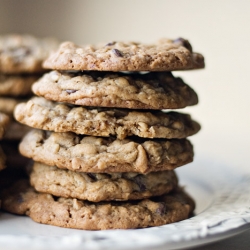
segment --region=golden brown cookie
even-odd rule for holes
[[[0,74],[0,95],[3,96],[15,96],[13,97],[30,95],[32,94],[31,87],[33,83],[39,79],[40,75],[6,75]]]
[[[49,69],[64,70],[83,70],[112,71],[165,71],[182,70],[202,68],[204,67],[204,59],[202,55],[197,53],[194,53],[190,44],[187,40],[180,38],[175,40],[163,39],[153,44],[146,44],[134,42],[115,42],[93,45],[79,46],[71,42],[66,42],[62,43],[56,52],[52,53],[44,63],[44,67]]]
[[[186,219],[191,215],[194,209],[194,201],[183,190],[179,189],[170,194],[143,200],[128,202],[121,202],[123,201],[93,203],[81,200],[69,198],[58,198],[48,194],[37,193],[34,189],[29,186],[28,181],[23,180],[18,182],[8,189],[1,193],[0,197],[2,200],[2,208],[6,211],[17,214],[25,214],[29,216],[35,221],[40,223],[69,228],[73,228],[89,230],[124,229],[141,228],[153,226],[158,226]]]
[[[4,74],[10,74],[31,73],[44,72],[45,70],[42,66],[42,62],[46,59],[49,53],[58,46],[58,42],[53,38],[37,38],[33,36],[29,35],[10,34],[0,35],[0,72]]]
[[[193,149],[191,143],[185,139],[168,140],[164,139],[153,140],[140,138],[119,140],[119,139],[109,137],[107,138],[87,136],[78,135],[70,132],[60,133],[38,130],[31,130],[21,141],[19,149],[21,154],[36,161],[66,169],[83,172],[109,173],[114,172],[131,172],[144,173],[157,171],[170,170],[188,163],[193,160]]]
[[[45,97],[50,100],[69,103],[77,105],[104,107],[115,107],[137,109],[175,109],[197,104],[198,98],[194,90],[184,83],[181,78],[176,78],[169,72],[153,72],[144,74],[136,73],[129,73],[131,74],[121,73],[93,72],[61,73],[57,71],[52,71],[41,78],[32,86],[32,90],[36,95]]]
[[[41,163],[35,162],[32,169],[30,176],[31,185],[38,191],[44,193],[48,193],[56,196],[68,198],[75,198],[94,202],[114,200],[133,200],[149,198],[149,197],[162,195],[167,193],[177,187],[177,177],[173,171],[152,172],[147,174],[129,173],[84,173],[61,169],[54,166],[49,166]]]
[[[14,114],[15,117],[19,122],[34,128],[59,132],[73,132],[78,134],[82,134],[96,136],[115,136],[123,140],[125,137],[134,135],[147,138],[166,138],[170,139],[175,138],[184,138],[199,132],[200,126],[197,122],[193,121],[189,115],[173,112],[151,111],[151,112],[127,110],[123,109],[88,108],[49,101],[41,97],[34,97],[27,102],[17,105]]]

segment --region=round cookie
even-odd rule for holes
[[[136,109],[175,109],[198,104],[198,97],[194,90],[184,83],[181,78],[176,78],[169,72],[152,72],[144,74],[138,73],[119,73],[97,72],[72,72],[70,73],[64,72],[53,71],[46,74],[31,86],[33,91],[37,96],[42,96],[49,100],[69,103],[77,105],[89,106],[127,108]]]
[[[95,173],[128,172],[146,173],[156,171],[171,170],[175,168],[193,161],[193,149],[191,144],[188,140],[184,139],[169,140],[163,139],[154,140],[137,138],[120,140],[112,137],[105,138],[79,135],[69,132],[59,133],[34,129],[25,135],[20,144],[19,149],[21,154],[36,161],[41,162],[45,164],[75,171]]]
[[[34,97],[25,103],[21,103],[16,106],[14,114],[16,120],[30,127],[57,132],[73,132],[79,134],[83,134],[95,136],[115,136],[120,139],[124,139],[125,137],[134,135],[147,138],[166,138],[170,139],[175,138],[184,138],[199,132],[200,126],[197,122],[193,121],[189,115],[175,112],[168,112],[168,113],[160,111],[150,112],[128,110],[122,109],[86,108],[79,106],[68,105],[65,103],[56,103],[45,99],[41,97]]]
[[[84,173],[61,169],[54,166],[49,166],[41,163],[35,162],[30,175],[30,180],[31,184],[37,191],[50,194],[61,197],[70,198],[75,198],[94,202],[114,200],[134,200],[147,198],[153,196],[157,196],[165,194],[177,187],[177,177],[173,171],[152,172],[146,175],[135,173]]]
[[[34,73],[37,72],[44,72],[45,70],[42,66],[42,62],[47,58],[50,52],[58,46],[58,41],[52,38],[37,38],[33,36],[29,35],[10,34],[0,35],[0,72],[6,74]]]
[[[32,94],[31,87],[34,82],[37,81],[40,76],[41,75],[6,75],[0,74],[0,95],[3,96],[23,96],[30,95]]]
[[[57,51],[51,54],[48,59],[44,63],[44,67],[49,69],[64,70],[83,70],[112,71],[165,71],[182,70],[204,68],[204,59],[202,55],[197,53],[193,53],[190,43],[184,39],[180,38],[175,40],[163,39],[153,44],[145,44],[133,42],[116,42],[94,45],[79,46],[71,42],[65,42],[61,44]]]
[[[28,185],[28,181],[23,180],[18,182],[0,195],[2,202],[2,208],[6,211],[17,214],[25,214],[29,216],[35,221],[40,223],[53,225],[63,227],[90,230],[123,229],[142,228],[153,226],[158,226],[186,219],[191,215],[195,207],[194,202],[184,191],[180,189],[170,194],[158,197],[136,201],[128,202],[107,202],[95,203],[69,198],[56,198],[51,195],[38,193]]]

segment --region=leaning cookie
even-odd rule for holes
[[[134,135],[147,138],[166,138],[170,139],[175,138],[184,138],[199,132],[200,126],[197,122],[193,121],[189,115],[175,112],[168,112],[156,111],[152,112],[136,111],[121,109],[87,108],[79,106],[68,105],[65,103],[58,103],[47,100],[41,97],[34,97],[26,103],[21,103],[16,106],[14,114],[16,120],[30,127],[57,132],[73,132],[79,134],[83,134],[95,136],[115,136],[120,139],[124,139],[125,137]]]
[[[30,35],[12,34],[0,35],[0,72],[5,74],[9,74],[30,73],[44,72],[45,70],[42,66],[43,61],[45,60],[50,52],[58,46],[58,41],[53,38],[38,38]]]
[[[30,180],[31,184],[36,190],[40,192],[52,194],[56,196],[68,198],[75,198],[94,202],[114,200],[133,200],[142,199],[165,194],[177,187],[177,177],[173,171],[152,172],[148,174],[128,173],[84,173],[60,169],[54,166],[49,166],[41,163],[35,162],[30,175]]]
[[[162,139],[154,140],[137,138],[120,140],[115,138],[107,137],[96,137],[79,135],[69,132],[59,133],[34,129],[24,136],[20,144],[19,149],[21,154],[36,161],[66,169],[83,172],[111,173],[112,172],[131,172],[144,173],[157,171],[170,170],[188,163],[193,160],[193,149],[191,143],[185,139],[176,139],[170,140]]]
[[[40,76],[41,75],[6,75],[0,74],[0,95],[3,96],[23,96],[30,95],[32,94],[31,87],[34,82],[37,81]]]
[[[58,198],[48,194],[42,194],[37,192],[29,186],[28,181],[23,180],[18,182],[10,188],[1,193],[2,205],[3,210],[17,214],[25,214],[29,216],[35,221],[40,223],[53,225],[63,227],[90,230],[123,229],[142,228],[153,226],[158,226],[186,219],[191,215],[194,209],[194,201],[184,191],[180,189],[170,194],[143,200],[128,202],[107,202],[95,203],[69,198]]]
[[[153,72],[144,74],[136,73],[131,73],[91,72],[73,72],[69,73],[63,72],[53,71],[46,74],[31,86],[33,91],[36,95],[45,97],[47,99],[60,102],[65,102],[78,105],[104,107],[115,107],[137,109],[175,109],[197,104],[198,98],[194,90],[184,83],[181,78],[176,78],[169,72]]]
[[[163,39],[153,44],[145,44],[133,42],[114,42],[103,44],[95,45],[79,46],[71,42],[66,42],[62,43],[56,52],[52,53],[44,63],[44,67],[49,69],[64,70],[83,70],[112,71],[165,71],[182,70],[204,68],[204,59],[202,55],[197,53],[194,53],[190,44],[187,40],[180,38],[175,40]]]

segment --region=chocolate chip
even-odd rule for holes
[[[160,215],[164,215],[166,212],[166,205],[163,203],[159,203],[159,205],[157,209],[156,208],[156,213]]]
[[[177,38],[179,39],[175,39],[173,42],[173,43],[178,44],[186,48],[191,52],[192,52],[192,47],[188,40],[181,38]]]
[[[23,198],[21,194],[18,194],[17,197],[17,199],[16,199],[19,204],[23,203],[24,199],[23,201]]]
[[[123,55],[121,51],[117,49],[112,49],[112,52],[118,57],[123,57]]]
[[[146,187],[143,182],[143,176],[142,175],[138,175],[134,177],[134,180],[138,186],[141,192],[142,190],[142,192],[145,191],[146,191]]]
[[[33,52],[32,51],[30,48],[23,46],[22,47],[14,48],[12,48],[8,49],[8,52],[11,53],[13,58],[16,63],[18,63],[22,62],[24,57],[29,55]]]
[[[117,42],[111,42],[109,43],[108,43],[104,46],[111,46],[115,44]]]
[[[69,89],[65,91],[69,94],[75,93],[77,90],[71,90]]]
[[[97,180],[95,175],[91,173],[87,173],[88,177],[94,181],[96,181]]]

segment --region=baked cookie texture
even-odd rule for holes
[[[55,49],[58,45],[58,41],[53,38],[39,38],[29,35],[10,34],[0,35],[0,72],[4,74],[12,74],[29,73],[33,73],[44,72],[45,70],[42,66],[43,61],[46,59],[51,50]]]
[[[96,136],[115,136],[119,139],[123,139],[129,136],[135,135],[140,137],[151,138],[166,138],[170,139],[175,138],[184,138],[197,133],[200,129],[200,125],[191,119],[190,115],[173,112],[151,111],[153,112],[108,108],[93,108],[71,105],[64,103],[53,102],[40,97],[34,97],[27,102],[17,105],[14,112],[15,119],[21,123],[30,126],[30,127],[58,132],[73,132],[77,134],[82,134]]]
[[[0,35],[0,110],[3,114],[0,115],[0,136],[2,140],[0,143],[3,147],[4,153],[0,150],[0,170],[6,167],[6,169],[0,173],[0,187],[1,189],[4,183],[10,183],[14,177],[18,166],[23,170],[25,166],[23,158],[15,149],[16,145],[16,141],[20,140],[23,136],[30,128],[21,124],[16,122],[13,118],[13,111],[17,103],[24,101],[23,98],[28,98],[32,95],[31,86],[41,75],[43,73],[48,71],[42,67],[42,63],[48,55],[50,51],[58,46],[58,42],[56,39],[48,38],[39,38],[29,35],[8,34],[4,35]],[[5,180],[6,172],[10,172],[11,177]],[[9,144],[6,151],[4,145]],[[5,123],[8,119],[8,125]],[[5,125],[1,126],[3,122]]]
[[[198,103],[198,99],[197,95],[193,89],[183,82],[181,78],[176,78],[169,72],[153,72],[145,74],[135,73],[128,74],[124,73],[103,73],[98,72],[70,73],[52,71],[41,78],[32,86],[32,90],[36,95],[45,97],[47,99],[60,102],[65,102],[78,105],[104,107],[128,108],[135,109],[176,109],[197,104]]]
[[[61,169],[54,166],[49,166],[41,163],[35,162],[30,175],[30,180],[31,184],[38,192],[47,193],[60,197],[71,198],[75,198],[94,202],[114,200],[132,200],[143,199],[154,196],[159,196],[168,193],[177,187],[177,175],[172,171],[152,172],[148,174],[128,173],[84,173]]]
[[[41,76],[42,75],[28,75],[30,74],[22,75],[5,75],[0,73],[0,96],[7,96],[18,97],[23,96],[32,95],[31,87],[34,82],[38,80]]]
[[[21,154],[36,161],[60,168],[83,172],[109,173],[114,172],[129,172],[146,173],[156,171],[170,170],[193,161],[193,148],[190,142],[185,139],[168,140],[164,139],[160,140],[140,139],[138,138],[121,140],[109,137],[107,138],[77,135],[69,132],[61,133],[52,132],[40,130],[32,130],[25,135],[20,144],[19,149]]]
[[[15,108],[18,103],[24,101],[23,99],[18,99],[11,97],[0,97],[0,112],[4,118],[5,122],[6,125],[4,126],[5,128],[2,132],[2,136],[4,140],[20,140],[30,129],[30,128],[18,122],[14,119],[13,114]],[[0,120],[3,119],[3,118],[0,118]],[[1,136],[1,131],[0,133]]]
[[[190,44],[187,40],[180,38],[175,40],[163,39],[153,44],[145,44],[134,42],[112,42],[104,44],[80,46],[70,42],[66,42],[61,44],[57,51],[51,53],[48,59],[43,63],[44,67],[48,69],[65,70],[77,70],[116,71],[168,71],[204,68],[204,59],[202,55],[197,53],[194,53]]]
[[[170,194],[143,200],[123,202],[106,202],[94,203],[77,199],[56,197],[49,194],[45,194],[37,193],[29,184],[27,180],[21,180],[0,195],[2,202],[2,208],[6,211],[17,214],[25,214],[29,216],[35,221],[40,223],[53,225],[62,227],[92,230],[142,228],[152,226],[158,226],[179,221],[188,218],[192,213],[194,209],[194,202],[184,191],[180,189]]]

